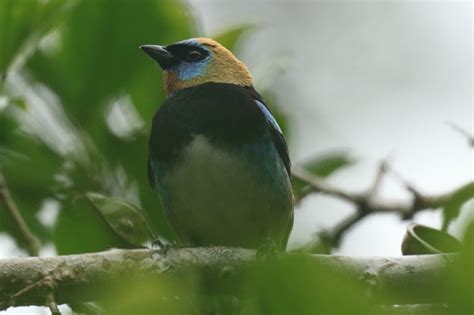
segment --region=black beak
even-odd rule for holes
[[[147,54],[152,58],[157,61],[163,70],[164,70],[168,69],[177,64],[178,60],[163,46],[153,45],[143,45],[139,47]]]

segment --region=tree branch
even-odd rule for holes
[[[40,242],[38,238],[32,233],[25,221],[21,213],[12,198],[5,179],[1,171],[0,174],[0,204],[3,204],[8,214],[9,214],[17,228],[21,236],[25,242],[27,246],[27,250],[31,256],[38,256],[39,252]]]
[[[370,211],[362,207],[366,205],[367,201],[366,203],[358,204],[355,213],[336,225],[333,229],[327,231],[323,231],[319,233],[320,239],[327,244],[332,247],[337,247],[345,233],[354,225],[370,214]],[[375,199],[379,191],[383,181],[385,175],[387,170],[387,163],[383,160],[380,165],[371,188],[369,188],[366,193],[360,196],[364,195],[367,200],[371,200]]]
[[[412,186],[407,186],[414,196],[413,200],[409,203],[405,203],[393,201],[392,202],[378,199],[371,194],[351,192],[338,188],[330,184],[319,177],[301,168],[296,168],[292,171],[294,176],[312,186],[313,192],[318,192],[340,198],[354,204],[358,208],[370,213],[399,213],[405,219],[410,218],[416,213],[423,210],[439,208],[456,193],[469,187],[473,187],[474,193],[474,182],[470,182],[447,193],[436,195],[425,195],[416,190]]]
[[[474,135],[472,134],[468,131],[463,128],[452,122],[448,122],[448,125],[461,135],[466,138],[467,141],[469,146],[472,148],[474,148]]]
[[[60,312],[58,307],[55,301],[54,294],[51,292],[50,292],[47,298],[47,300],[48,308],[49,308],[52,315],[61,315],[61,312]]]
[[[2,172],[0,172],[0,203],[4,204],[5,208],[12,219],[27,246],[26,246],[30,256],[39,256],[40,241],[32,232],[29,228],[10,194],[6,181]],[[49,308],[52,315],[59,315],[61,314],[56,303],[54,297],[54,295],[51,291],[48,295],[47,300],[48,300],[47,304]]]
[[[388,170],[387,162],[383,161],[380,165],[371,188],[366,191],[361,193],[355,192],[350,192],[332,185],[322,178],[315,175],[301,167],[295,167],[292,171],[292,176],[311,186],[303,193],[306,195],[312,193],[321,193],[345,200],[355,205],[357,211],[330,230],[321,231],[317,234],[320,240],[329,247],[337,247],[344,234],[353,226],[367,216],[374,213],[397,213],[404,219],[411,219],[415,213],[428,209],[435,209],[441,207],[454,196],[463,191],[472,190],[472,197],[474,197],[474,182],[470,182],[444,194],[434,195],[427,195],[423,194],[392,171],[398,178],[412,195],[412,200],[407,203],[392,201],[388,201],[377,198],[377,194],[382,183],[384,177]],[[318,244],[313,241],[304,246],[305,250],[312,252],[321,248]]]
[[[228,274],[229,266],[234,276],[250,267],[255,260],[255,251],[236,248],[212,247],[214,248],[170,248],[164,256],[148,249],[130,250],[113,250],[99,253],[39,258],[16,258],[0,260],[0,310],[13,306],[36,305],[48,305],[50,294],[54,294],[57,303],[74,303],[95,300],[99,300],[104,297],[104,285],[116,281],[123,281],[124,275],[147,278],[157,274],[176,274],[191,268],[195,271],[200,271],[206,277],[215,279],[216,275]],[[288,254],[275,259],[283,259],[287,257],[299,257],[311,260],[316,268],[323,266],[329,267],[339,272],[349,272],[365,286],[374,300],[397,304],[414,303],[443,303],[443,296],[433,294],[434,288],[439,289],[457,255],[434,255],[391,258],[346,257],[341,256]],[[236,281],[230,276],[227,281]]]

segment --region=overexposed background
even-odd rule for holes
[[[210,35],[237,24],[248,23],[255,25],[255,29],[242,44],[239,54],[255,75],[257,84],[267,84],[268,76],[275,76],[275,72],[266,71],[275,63],[280,70],[272,83],[284,110],[291,118],[290,152],[294,164],[316,154],[335,149],[346,149],[359,160],[357,164],[336,174],[332,179],[335,184],[354,190],[361,190],[370,185],[379,161],[387,158],[392,167],[407,180],[426,193],[441,193],[474,178],[474,163],[472,150],[466,145],[466,140],[448,126],[446,122],[452,122],[474,133],[473,90],[473,20],[473,7],[470,1],[244,1],[191,0],[205,34]],[[400,244],[408,222],[402,222],[395,214],[373,215],[356,225],[345,237],[338,253],[352,255],[400,255]],[[317,196],[306,199],[296,211],[296,220],[290,240],[290,247],[308,241],[313,233],[323,228],[329,228],[353,211],[353,206],[328,197]],[[409,200],[410,196],[402,189],[397,181],[388,179],[382,192],[384,198]],[[441,211],[428,211],[416,215],[414,221],[435,227],[441,227]]]

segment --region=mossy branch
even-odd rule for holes
[[[272,262],[260,262],[255,259],[255,251],[236,248],[214,247],[210,248],[170,248],[165,255],[147,249],[129,250],[113,250],[97,253],[39,258],[15,258],[0,260],[0,310],[13,306],[38,305],[48,305],[52,293],[58,304],[90,301],[104,298],[104,288],[111,283],[123,283],[124,276],[148,279],[153,275],[171,275],[179,274],[190,268],[195,272],[201,272],[204,277],[212,278],[221,277],[221,281],[235,281],[243,271],[255,264]],[[454,264],[456,255],[436,255],[387,258],[353,257],[321,255],[287,254],[274,258],[281,259],[296,257],[309,260],[316,268],[321,267],[330,268],[338,272],[350,274],[366,288],[370,298],[377,302],[391,304],[409,304],[450,302],[440,300],[440,295],[433,292],[441,287],[447,276],[450,266]]]

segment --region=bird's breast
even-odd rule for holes
[[[255,173],[250,157],[246,157],[242,152],[234,151],[229,151],[212,144],[209,139],[202,135],[194,137],[188,146],[184,148],[179,160],[166,177],[167,184],[171,191],[177,192],[174,208],[179,209],[193,207],[192,212],[198,212],[204,215],[211,208],[230,208],[237,203],[241,205],[245,199],[258,190],[256,186],[261,182],[261,175]],[[265,196],[251,196],[254,203]]]
[[[186,242],[194,244],[219,245],[230,245],[254,247],[267,238],[277,238],[284,234],[290,215],[292,198],[288,177],[276,151],[271,144],[267,145],[262,143],[231,150],[217,146],[209,138],[197,134],[183,150],[177,163],[162,177],[161,190],[165,190],[163,202],[178,235]]]

